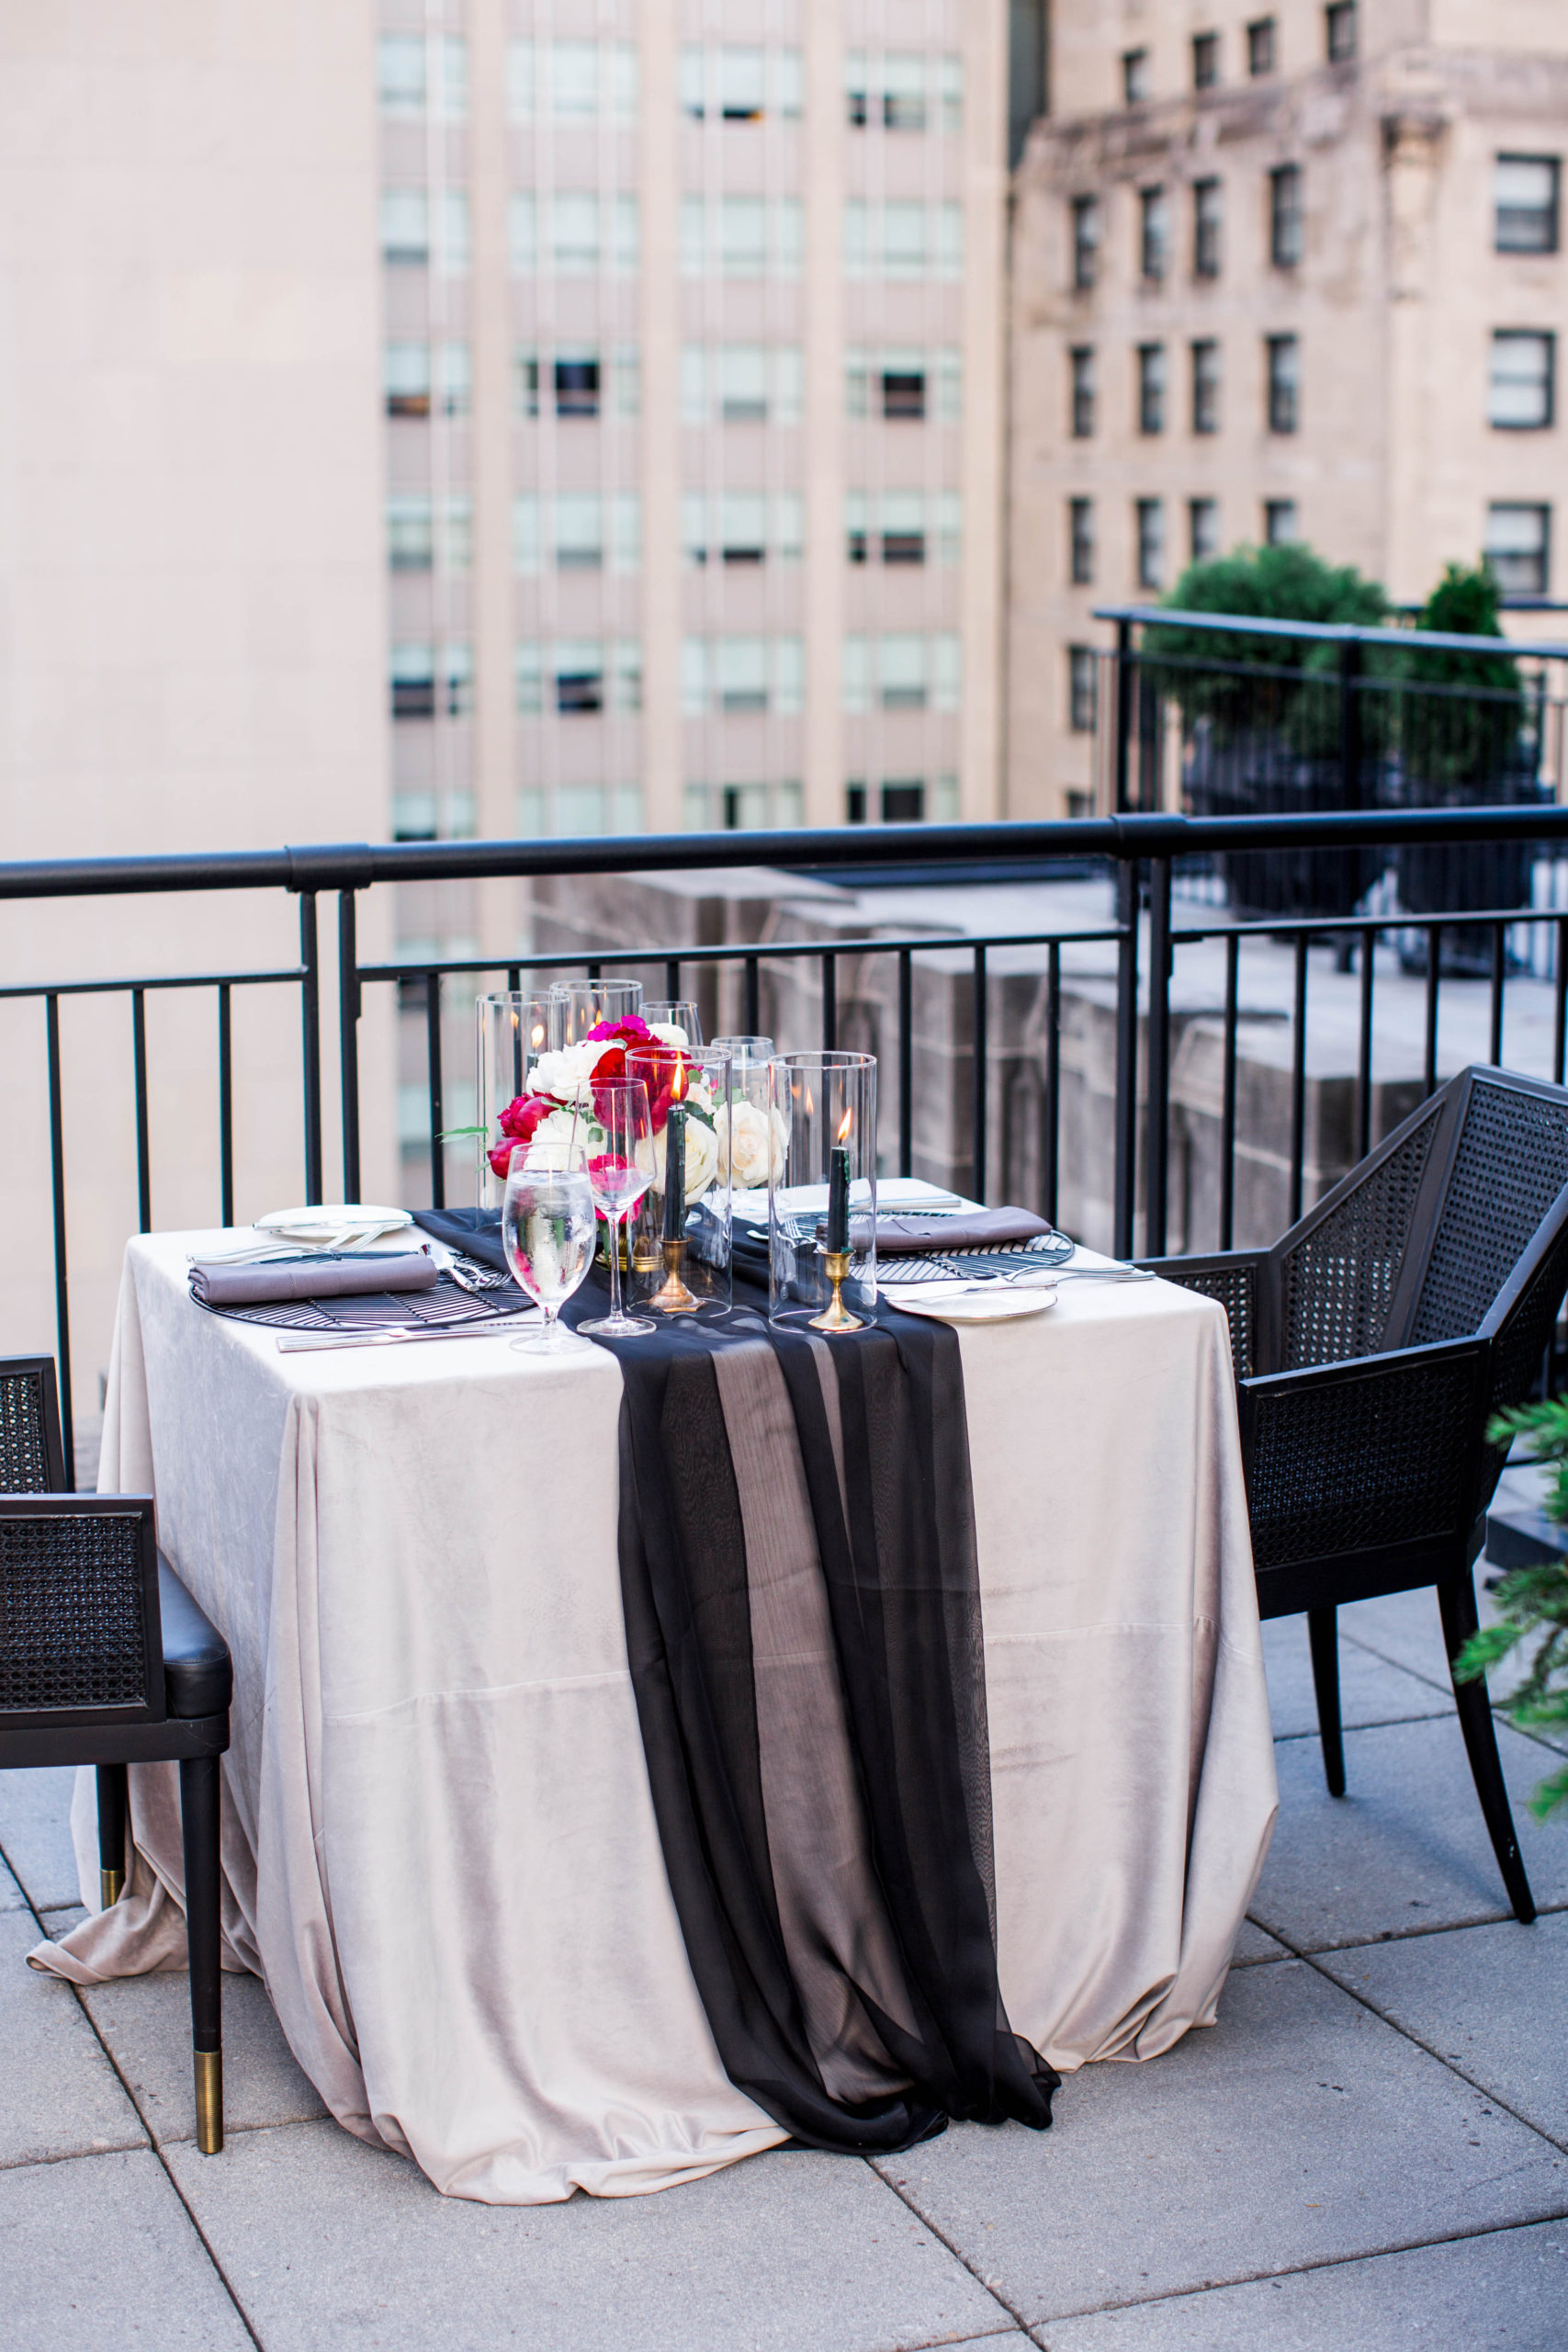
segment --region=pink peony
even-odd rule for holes
[[[587,1042],[616,1041],[624,1047],[654,1042],[651,1031],[640,1016],[628,1015],[617,1023],[601,1022],[587,1033]]]

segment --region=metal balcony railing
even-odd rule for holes
[[[1536,806],[1195,819],[1150,812],[1043,825],[928,826],[539,841],[329,845],[260,853],[47,861],[0,865],[0,902],[220,891],[292,893],[299,899],[299,960],[278,968],[207,970],[9,984],[0,998],[39,1001],[43,1014],[39,1078],[47,1092],[56,1325],[68,1453],[71,1449],[71,1331],[60,1001],[79,995],[129,997],[140,1229],[152,1225],[146,997],[158,991],[213,991],[218,1023],[219,1219],[231,1223],[235,1195],[232,1005],[236,989],[299,990],[304,1193],[313,1203],[323,1197],[323,1020],[336,1020],[344,1198],[356,1199],[360,1186],[359,1023],[367,987],[423,992],[432,1198],[439,1204],[443,1187],[442,981],[490,974],[513,987],[522,974],[660,967],[669,997],[698,966],[739,967],[746,1028],[756,1029],[762,967],[813,959],[819,970],[822,1044],[837,1040],[840,967],[844,957],[892,958],[897,971],[897,1172],[913,1172],[913,978],[918,957],[960,952],[969,957],[973,1192],[987,1193],[987,959],[997,948],[1045,950],[1047,1018],[1040,1047],[1046,1130],[1043,1208],[1055,1216],[1060,1135],[1063,946],[1115,945],[1114,1250],[1130,1255],[1138,1215],[1150,1255],[1166,1250],[1174,956],[1182,945],[1219,938],[1224,943],[1224,1098],[1218,1244],[1230,1246],[1235,1211],[1239,955],[1249,934],[1290,942],[1294,955],[1290,1198],[1292,1217],[1303,1206],[1310,945],[1328,935],[1360,961],[1360,1023],[1357,1089],[1359,1148],[1371,1141],[1374,943],[1398,927],[1387,912],[1238,922],[1216,909],[1199,921],[1175,921],[1172,877],[1184,862],[1235,854],[1273,857],[1541,842],[1568,852],[1568,809]],[[892,868],[938,880],[1066,868],[1114,876],[1116,914],[1111,924],[950,937],[917,936],[672,946],[654,940],[605,952],[359,962],[356,917],[361,893],[397,883],[754,867],[764,854],[770,866],[827,877]],[[1568,1040],[1568,910],[1465,907],[1426,912],[1426,1089],[1436,1089],[1443,934],[1459,921],[1488,940],[1492,1058],[1501,1056],[1510,930],[1525,922],[1551,938],[1556,1008],[1551,1075],[1562,1082]],[[336,897],[336,1005],[323,1007],[319,902]]]

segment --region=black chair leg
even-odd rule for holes
[[[223,2145],[220,1946],[220,1765],[217,1757],[181,1759],[180,1772],[187,1939],[198,2148],[204,2155],[220,2153]]]
[[[1481,1680],[1454,1684],[1454,1694],[1473,1781],[1510,1905],[1520,1924],[1531,1924],[1538,1916],[1516,1837],[1510,1803],[1501,1768],[1486,1684]],[[1437,1588],[1446,1647],[1450,1664],[1479,1624],[1472,1581],[1470,1573]]]
[[[103,1908],[112,1907],[123,1892],[126,1881],[126,1859],[129,1815],[128,1768],[122,1763],[96,1767],[96,1787],[100,1866],[100,1896]]]
[[[1325,1773],[1329,1794],[1337,1799],[1345,1796],[1346,1781],[1339,1692],[1337,1610],[1331,1607],[1307,1611],[1308,1632]]]

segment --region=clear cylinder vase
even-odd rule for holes
[[[769,1177],[770,1320],[777,1326],[814,1330],[832,1337],[862,1328],[876,1301],[876,1057],[849,1051],[777,1056],[769,1066],[772,1120],[778,1142]]]
[[[627,1075],[644,1079],[652,1117],[653,1182],[629,1222],[629,1305],[677,1315],[705,1305],[728,1308],[732,1299],[731,1172],[728,1145],[733,1080],[728,1053],[659,1045],[628,1052]],[[671,1163],[677,1171],[678,1198],[671,1199]],[[680,1139],[671,1151],[672,1120]]]
[[[552,1010],[549,997],[508,991],[476,998],[476,1061],[475,1125],[483,1130],[476,1138],[476,1202],[481,1213],[500,1215],[505,1189],[505,1173],[495,1174],[489,1154],[502,1144],[502,1114],[527,1091],[528,1078],[536,1060],[549,1047]]]

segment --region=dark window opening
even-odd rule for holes
[[[562,418],[596,418],[600,413],[600,368],[597,359],[571,360],[558,359],[554,365],[554,382],[557,416]]]

